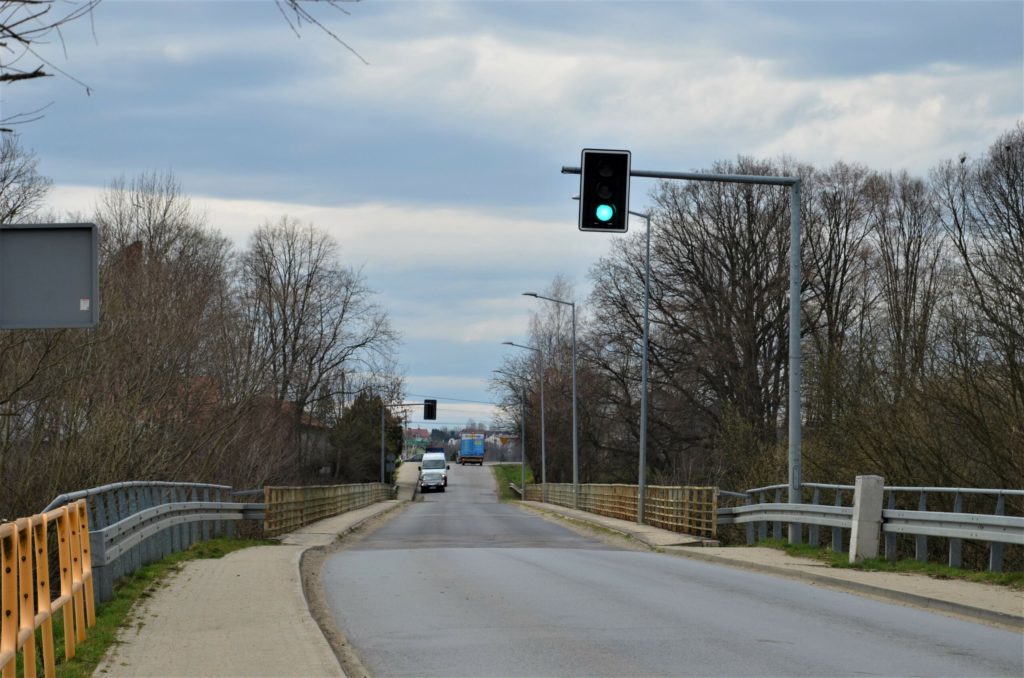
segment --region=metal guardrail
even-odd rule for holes
[[[884,533],[919,535],[1004,543],[1024,546],[1024,518],[1007,516],[996,516],[960,513],[908,511],[882,509],[883,529]]]
[[[897,535],[915,536],[915,557],[920,561],[927,561],[928,537],[949,539],[949,565],[956,567],[962,566],[962,540],[988,542],[990,550],[989,570],[1002,571],[1004,544],[1024,545],[1024,517],[1005,516],[1005,497],[1024,496],[1024,490],[1000,489],[885,486],[883,492],[887,498],[887,508],[883,508],[880,519],[885,548],[885,557],[889,560],[897,560]],[[854,485],[806,483],[802,486],[812,492],[811,504],[791,504],[782,502],[782,493],[789,485],[781,484],[755,488],[743,493],[719,491],[721,496],[745,500],[746,505],[718,508],[717,515],[719,524],[746,524],[747,544],[755,543],[755,526],[758,540],[767,539],[769,523],[775,538],[781,538],[783,523],[808,526],[808,543],[819,546],[819,527],[832,527],[832,549],[837,552],[844,552],[844,530],[852,529],[853,508],[841,505],[846,494],[852,498]],[[994,514],[963,512],[963,497],[979,495],[995,496],[996,500]],[[927,511],[927,497],[936,494],[953,495],[954,511]],[[896,509],[898,494],[917,495],[917,510]],[[835,506],[820,503],[822,491],[834,492]]]
[[[98,536],[93,551],[93,565],[102,566],[110,563],[148,539],[171,527],[197,522],[252,519],[261,520],[265,512],[263,504],[224,503],[219,502],[182,502],[155,506],[141,511],[101,530],[97,530],[92,533]]]
[[[393,497],[395,488],[377,483],[335,486],[271,487],[236,491],[226,485],[148,481],[127,481],[64,494],[51,501],[44,512],[87,498],[91,557],[95,598],[102,602],[112,598],[114,581],[172,553],[188,549],[194,543],[215,537],[233,535],[235,522],[242,520],[262,521],[265,535],[278,535],[327,517]],[[266,501],[248,502],[244,499],[262,499]]]
[[[719,525],[773,522],[810,524],[848,529],[852,527],[853,507],[841,507],[804,504],[774,503],[770,504],[758,504],[727,508],[718,508],[717,513]]]
[[[234,535],[234,522],[244,519],[258,520],[262,518],[262,504],[250,504],[233,501],[237,494],[227,485],[154,481],[126,481],[64,494],[51,501],[46,511],[83,498],[88,500],[93,581],[96,599],[102,602],[112,598],[114,581],[172,553],[188,549],[193,544],[213,537]]]

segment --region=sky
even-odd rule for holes
[[[634,169],[695,172],[736,156],[790,157],[824,167],[840,160],[922,175],[942,160],[980,153],[1024,116],[1024,2],[865,2],[413,1],[371,0],[343,5],[348,14],[312,4],[310,10],[357,55],[311,25],[294,32],[270,0],[104,0],[90,18],[65,27],[62,37],[37,52],[65,74],[0,88],[0,119],[46,106],[42,119],[17,126],[22,145],[39,157],[39,171],[55,183],[47,207],[59,214],[91,212],[100,192],[116,178],[172,171],[195,206],[241,250],[256,227],[287,215],[326,231],[340,243],[341,264],[358,269],[402,336],[398,355],[409,401],[439,399],[438,423],[454,426],[492,419],[490,380],[511,350],[500,342],[527,343],[530,315],[544,302],[522,296],[525,291],[543,292],[557,275],[572,283],[581,319],[585,316],[590,270],[623,236],[577,230],[578,176],[560,174],[561,166],[578,166],[582,148],[630,149]],[[644,212],[655,181],[633,179],[630,208]],[[423,425],[420,408],[413,408],[410,425]]]

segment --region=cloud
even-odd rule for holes
[[[552,275],[570,263],[587,264],[605,253],[607,239],[581,237],[574,222],[519,218],[513,215],[493,214],[483,210],[375,203],[329,206],[258,200],[237,200],[191,194],[190,198],[194,206],[206,215],[208,224],[243,248],[252,232],[266,222],[275,222],[286,215],[303,223],[313,224],[331,235],[339,243],[344,261],[357,267],[366,261],[391,273],[433,270],[440,271],[423,277],[423,284],[444,284],[444,270],[450,270],[452,278],[464,280],[466,271],[480,271],[484,277],[466,282],[474,286],[486,285],[486,277],[498,275],[501,270],[516,269],[518,278],[524,271],[551,271]],[[47,203],[56,210],[92,212],[102,188],[76,185],[56,185]]]
[[[764,156],[787,155],[828,165],[834,159],[862,162],[876,169],[928,168],[964,149],[962,144],[971,142],[962,132],[966,128],[974,135],[981,131],[990,140],[1013,125],[1020,112],[1003,115],[994,114],[994,110],[1004,109],[1013,95],[1002,86],[1022,74],[1011,70],[980,72],[949,65],[937,65],[923,72],[875,75],[867,78],[821,81],[814,97],[807,100],[807,114],[798,114],[799,124],[792,124],[782,133],[770,141],[755,147],[755,152]]]
[[[341,105],[367,110],[415,112],[415,126],[451,130],[523,148],[545,149],[607,144],[633,148],[638,157],[714,142],[729,150],[720,160],[742,152],[787,153],[808,161],[827,164],[839,159],[874,161],[890,166],[909,157],[915,163],[907,169],[921,171],[943,158],[935,153],[935,140],[962,135],[962,128],[983,126],[988,139],[992,127],[1020,114],[1024,71],[1022,64],[977,64],[946,68],[937,53],[931,65],[916,70],[794,74],[789,53],[755,55],[718,45],[637,47],[628,43],[568,35],[541,43],[534,36],[483,31],[475,34],[451,33],[370,44],[382,56],[369,68],[356,68],[344,62],[323,63],[302,77],[274,83],[270,90],[274,99],[302,101],[325,110]]]

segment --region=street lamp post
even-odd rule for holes
[[[521,486],[521,500],[525,500],[525,444],[526,432],[525,428],[526,406],[526,389],[524,384],[520,394],[521,416]],[[518,376],[504,370],[493,370],[493,372],[518,380]],[[503,342],[504,344],[515,345],[510,342]]]
[[[572,456],[573,468],[572,472],[574,501],[574,508],[579,509],[578,455],[577,428],[577,400],[576,377],[576,323],[575,302],[556,299],[530,292],[524,292],[523,295],[546,300],[556,303],[570,306],[572,311],[572,442]]]
[[[525,452],[526,430],[525,424],[526,414],[526,390],[525,383],[520,395],[521,407],[521,480],[520,489],[521,487],[520,497],[521,501],[525,501],[526,484],[525,481]]]
[[[642,348],[641,408],[639,438],[639,456],[637,520],[638,524],[643,524],[644,520],[646,485],[646,448],[648,413],[648,367],[649,333],[650,279],[650,257],[651,215],[628,210],[628,214],[644,218],[646,223],[646,241],[643,326]],[[573,196],[573,200],[580,200],[580,195]]]
[[[546,475],[545,411],[544,380],[545,369],[544,356],[542,349],[507,341],[502,344],[537,352],[540,358],[540,397],[541,449],[541,469],[542,501],[547,501]]]

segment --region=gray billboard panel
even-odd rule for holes
[[[0,224],[0,329],[90,328],[99,324],[98,234],[95,223],[69,224]]]

